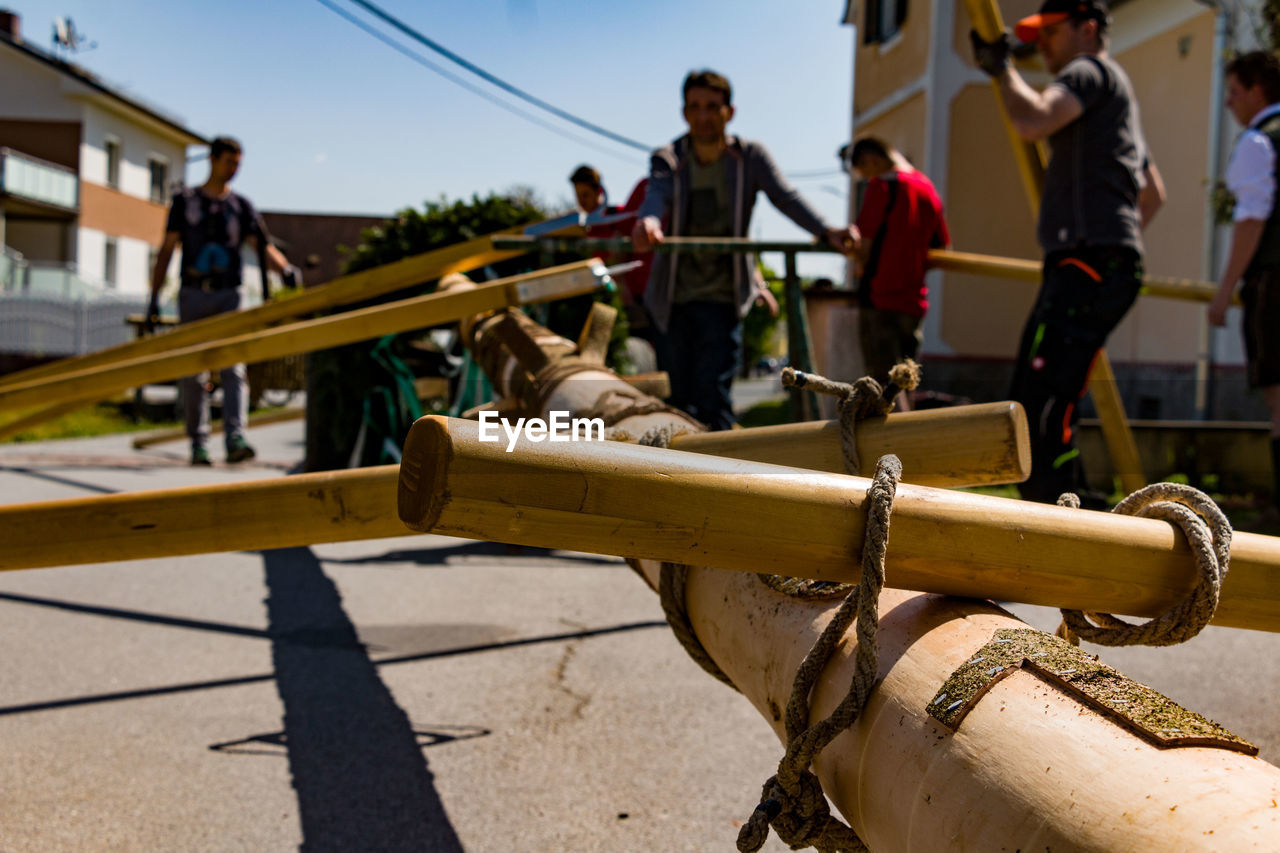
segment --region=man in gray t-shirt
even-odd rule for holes
[[[1037,232],[1045,256],[1041,289],[1025,326],[1015,364],[1011,398],[1023,404],[1031,428],[1032,474],[1019,488],[1024,498],[1053,503],[1062,492],[1077,491],[1083,482],[1073,432],[1094,357],[1137,298],[1142,278],[1142,232],[1163,202],[1165,192],[1142,135],[1137,104],[1127,74],[1107,53],[1108,8],[1105,0],[1046,0],[1038,13],[1020,21],[1014,31],[1023,42],[1035,41],[1054,80],[1042,93],[1030,87],[1009,62],[1011,44],[1007,33],[992,44],[971,33],[977,64],[995,80],[1010,120],[1024,140],[1048,140],[1051,154],[1046,171]]]

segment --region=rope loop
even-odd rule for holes
[[[910,391],[918,387],[921,376],[920,366],[911,359],[907,359],[890,369],[890,383],[884,388],[873,378],[865,376],[851,384],[832,380],[816,374],[808,374],[790,367],[784,368],[780,377],[784,387],[802,388],[838,398],[837,411],[841,429],[841,441],[846,473],[857,477],[861,472],[861,463],[856,444],[856,423],[866,418],[886,415],[892,410],[894,399],[899,391]]]
[[[868,492],[866,529],[861,557],[861,578],[833,615],[798,669],[784,716],[788,744],[776,774],[764,785],[761,801],[740,832],[737,844],[740,853],[754,853],[764,844],[770,825],[793,850],[811,846],[821,851],[859,851],[867,849],[853,830],[831,815],[819,781],[809,768],[817,754],[839,734],[850,727],[859,716],[876,682],[878,663],[879,598],[885,579],[884,563],[893,501],[902,471],[898,457],[888,454],[879,460]],[[829,717],[806,728],[812,691],[843,636],[856,619],[857,648],[849,691]]]
[[[1177,524],[1186,538],[1195,560],[1197,574],[1196,585],[1184,599],[1162,614],[1144,623],[1132,624],[1110,614],[1063,609],[1058,635],[1077,645],[1081,639],[1103,646],[1141,645],[1166,646],[1187,641],[1201,632],[1211,621],[1219,601],[1222,582],[1228,570],[1232,532],[1228,519],[1208,495],[1188,485],[1173,483],[1156,483],[1134,492],[1119,503],[1112,511],[1118,514],[1163,519]],[[1059,499],[1059,505],[1079,507],[1079,499],[1067,493]]]

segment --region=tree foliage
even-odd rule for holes
[[[545,219],[546,214],[537,204],[531,192],[518,189],[506,194],[473,195],[470,201],[462,200],[451,202],[442,197],[439,201],[427,202],[422,213],[413,208],[406,208],[384,226],[367,229],[362,233],[362,243],[350,252],[345,268],[347,272],[355,272],[383,265],[404,258],[463,242],[504,229]],[[505,265],[513,268],[512,272],[528,266],[528,260],[518,259]]]
[[[307,468],[314,471],[342,468],[349,464],[363,423],[366,434],[356,464],[373,466],[389,460],[378,457],[388,440],[398,448],[411,421],[406,406],[387,405],[405,387],[388,374],[387,358],[407,363],[416,375],[437,375],[432,367],[448,363],[443,354],[424,365],[422,347],[414,345],[422,330],[399,334],[392,345],[383,349],[379,360],[370,356],[376,341],[363,342],[311,354],[307,367],[308,401]],[[468,200],[426,202],[422,210],[407,207],[384,225],[363,231],[361,245],[349,250],[344,268],[347,273],[363,271],[547,218],[547,214],[532,191],[518,186],[504,193],[476,194]],[[553,303],[549,308],[534,312],[536,318],[559,334],[576,340],[594,297],[589,295]],[[478,281],[517,274],[545,264],[566,263],[582,255],[542,258],[529,254],[494,262],[469,274]],[[437,282],[430,281],[342,308],[346,311],[399,300],[433,290]],[[625,319],[615,329],[615,352],[621,352],[621,339],[626,333]],[[616,303],[616,293],[604,297]]]

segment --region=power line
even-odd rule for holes
[[[411,38],[496,86],[565,120],[619,143],[650,154],[653,147],[621,135],[565,111],[495,76],[439,44],[367,0],[349,0]],[[606,154],[633,163],[637,161],[571,134],[532,115],[500,99],[406,48],[383,33],[326,0],[316,0],[332,11],[422,65],[462,87],[511,112],[561,136]],[[844,174],[841,169],[819,169],[786,174],[792,180],[807,180],[833,177]]]
[[[321,4],[352,24],[391,47],[410,59],[469,91],[512,113],[560,136],[597,151],[634,164],[637,160],[573,134],[503,100],[412,51],[343,9],[326,0],[316,0]]]
[[[788,178],[795,180],[823,179],[837,176],[845,174],[843,170],[837,168],[835,169],[824,169],[790,172],[786,173]]]
[[[654,147],[615,133],[561,109],[501,79],[459,56],[366,0],[350,0],[411,38],[499,88],[564,120],[625,145],[647,153]]]

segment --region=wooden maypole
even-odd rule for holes
[[[1264,849],[1280,835],[1280,770],[1247,754],[1249,745],[1110,670],[1103,672],[1065,644],[1036,632],[990,603],[885,588],[880,595],[875,686],[857,721],[812,761],[823,789],[861,839],[874,850],[1187,850]],[[660,564],[646,557],[725,567],[690,566],[683,590],[688,626],[715,667],[747,697],[786,742],[784,709],[800,666],[838,606],[838,600],[796,597],[763,582],[757,572],[837,578],[830,568],[842,552],[855,577],[865,480],[639,447],[519,442],[509,453],[477,439],[477,425],[429,418],[416,423],[404,450],[399,499],[401,517],[413,528],[516,543],[578,547],[626,555],[656,590],[661,584]],[[1189,587],[1190,557],[1171,525],[1149,519],[1113,518],[1114,536],[1075,566],[1059,567],[1033,582],[1025,563],[991,556],[988,570],[975,567],[994,535],[1016,549],[1057,560],[1043,534],[1054,527],[1063,542],[1102,514],[989,499],[967,507],[929,489],[899,488],[902,514],[888,549],[888,581],[921,568],[919,559],[894,557],[901,538],[911,554],[923,548],[954,567],[954,591],[975,594],[988,579],[1041,589],[1052,600],[1105,563],[1120,566],[1090,586],[1104,596],[1130,584],[1122,544],[1140,538],[1167,551],[1166,577],[1154,598],[1168,600]],[[608,413],[616,437],[689,428],[688,420],[641,396],[609,409],[610,394],[628,394],[602,369],[573,365],[573,342],[547,338],[524,320],[500,314],[466,323],[478,360],[508,395],[507,411],[546,416],[558,406],[579,416]],[[808,720],[822,720],[847,696],[860,644],[848,633],[806,697]],[[1242,535],[1235,546],[1237,571],[1252,559],[1266,563],[1245,574],[1239,605],[1262,589],[1280,602],[1273,546]],[[790,515],[763,493],[769,484],[812,506]],[[1102,679],[1126,686],[1104,703],[1075,683]],[[793,542],[785,555],[768,550],[777,539]],[[1124,712],[1131,702],[1152,713]],[[1148,601],[1122,610],[1150,610]]]

